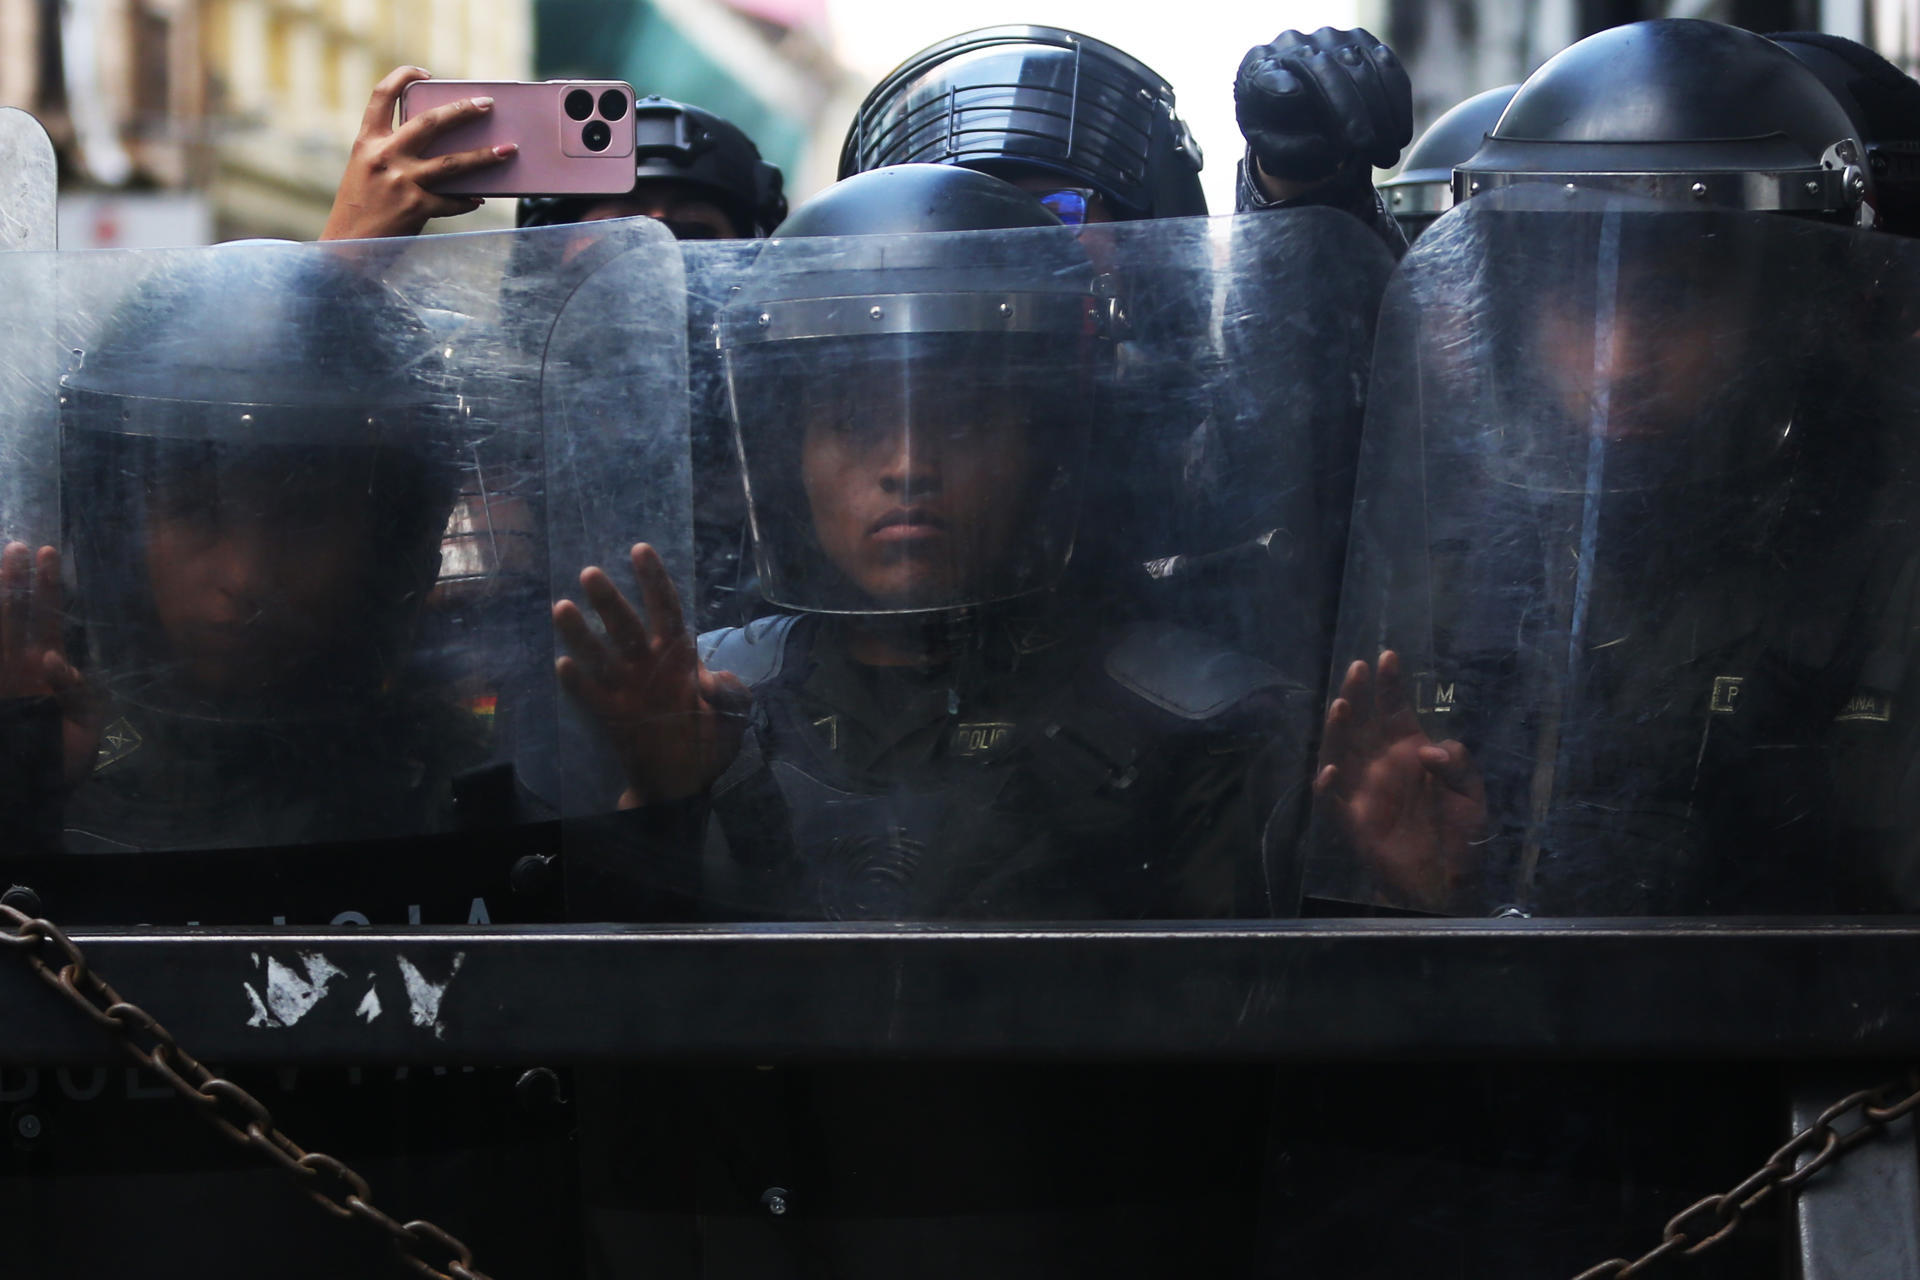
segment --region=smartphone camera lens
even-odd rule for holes
[[[625,117],[629,109],[629,101],[625,91],[610,89],[601,93],[598,102],[600,115],[610,121],[618,121]]]
[[[592,115],[594,110],[594,96],[589,90],[578,88],[569,92],[564,99],[564,109],[570,118],[577,121],[584,121]]]
[[[611,141],[611,129],[609,124],[602,120],[593,120],[584,127],[582,133],[582,140],[587,149],[594,152],[606,151]]]

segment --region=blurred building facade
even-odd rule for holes
[[[421,64],[441,76],[520,79],[530,75],[533,61],[531,0],[419,0],[407,5],[374,0],[0,0],[0,103],[30,110],[48,126],[60,157],[64,245],[143,244],[241,236],[315,237],[321,228],[369,91],[380,76],[401,63]]]
[[[1414,85],[1417,128],[1423,128],[1452,105],[1481,90],[1520,81],[1543,61],[1587,34],[1625,23],[1655,17],[1696,17],[1726,22],[1757,31],[1822,30],[1865,42],[1911,73],[1920,69],[1920,0],[1360,0],[1360,22],[1391,43],[1407,64]]]
[[[392,68],[410,62],[445,78],[526,79],[534,64],[529,0],[416,0],[406,4],[376,0],[200,0],[208,118],[212,123],[209,186],[222,233],[275,234],[307,239],[319,233],[372,86]]]
[[[537,64],[540,77],[616,78],[631,82],[640,95],[654,94],[699,105],[733,121],[754,138],[764,157],[784,169],[789,196],[796,201],[834,181],[843,134],[868,85],[837,61],[827,37],[825,0],[535,0]]]

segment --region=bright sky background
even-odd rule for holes
[[[1175,91],[1177,108],[1201,145],[1206,162],[1202,178],[1212,212],[1232,212],[1234,171],[1242,146],[1233,111],[1232,80],[1240,60],[1249,46],[1267,42],[1284,29],[1313,30],[1323,26],[1350,27],[1356,22],[1357,0],[1191,0],[1185,4],[1160,0],[978,0],[962,5],[904,3],[900,0],[827,0],[830,29],[841,60],[874,83],[907,57],[940,39],[979,27],[1015,23],[1066,27],[1119,47],[1163,74]]]

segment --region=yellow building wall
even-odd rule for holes
[[[208,193],[219,234],[311,238],[320,232],[373,83],[393,67],[411,62],[448,78],[527,79],[533,67],[531,0],[66,0],[59,60],[50,61],[43,0],[0,0],[0,103],[39,115],[61,150],[66,187],[186,188]],[[496,223],[511,218],[510,202],[497,202],[484,212]]]
[[[209,81],[221,88],[213,118],[221,125],[212,146],[210,184],[219,228],[223,234],[274,235],[305,239],[319,234],[373,83],[395,66],[414,63],[447,78],[523,79],[532,75],[532,26],[530,0],[410,0],[404,4],[371,0],[198,0],[206,12],[204,53]],[[494,202],[462,225],[499,225],[511,222],[511,202]]]

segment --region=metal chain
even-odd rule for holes
[[[67,998],[84,1015],[114,1035],[135,1062],[157,1075],[223,1135],[290,1174],[325,1211],[344,1221],[360,1221],[384,1231],[404,1264],[426,1280],[489,1280],[473,1264],[472,1252],[463,1242],[432,1223],[420,1219],[402,1223],[375,1206],[368,1183],[350,1167],[331,1156],[303,1149],[275,1127],[267,1107],[242,1087],[218,1076],[180,1047],[169,1032],[146,1011],[126,1000],[90,968],[82,951],[55,925],[0,903],[0,950],[15,949],[41,980]]]
[[[1847,1095],[1827,1108],[1820,1116],[1775,1151],[1755,1172],[1726,1192],[1705,1197],[1677,1213],[1665,1225],[1660,1242],[1636,1259],[1613,1258],[1581,1272],[1574,1280],[1630,1280],[1667,1258],[1697,1256],[1726,1240],[1740,1228],[1748,1213],[1766,1201],[1776,1190],[1792,1193],[1857,1146],[1883,1133],[1887,1127],[1920,1109],[1920,1071],[1906,1077]],[[1837,1122],[1857,1112],[1860,1126],[1843,1133],[1835,1128]]]

